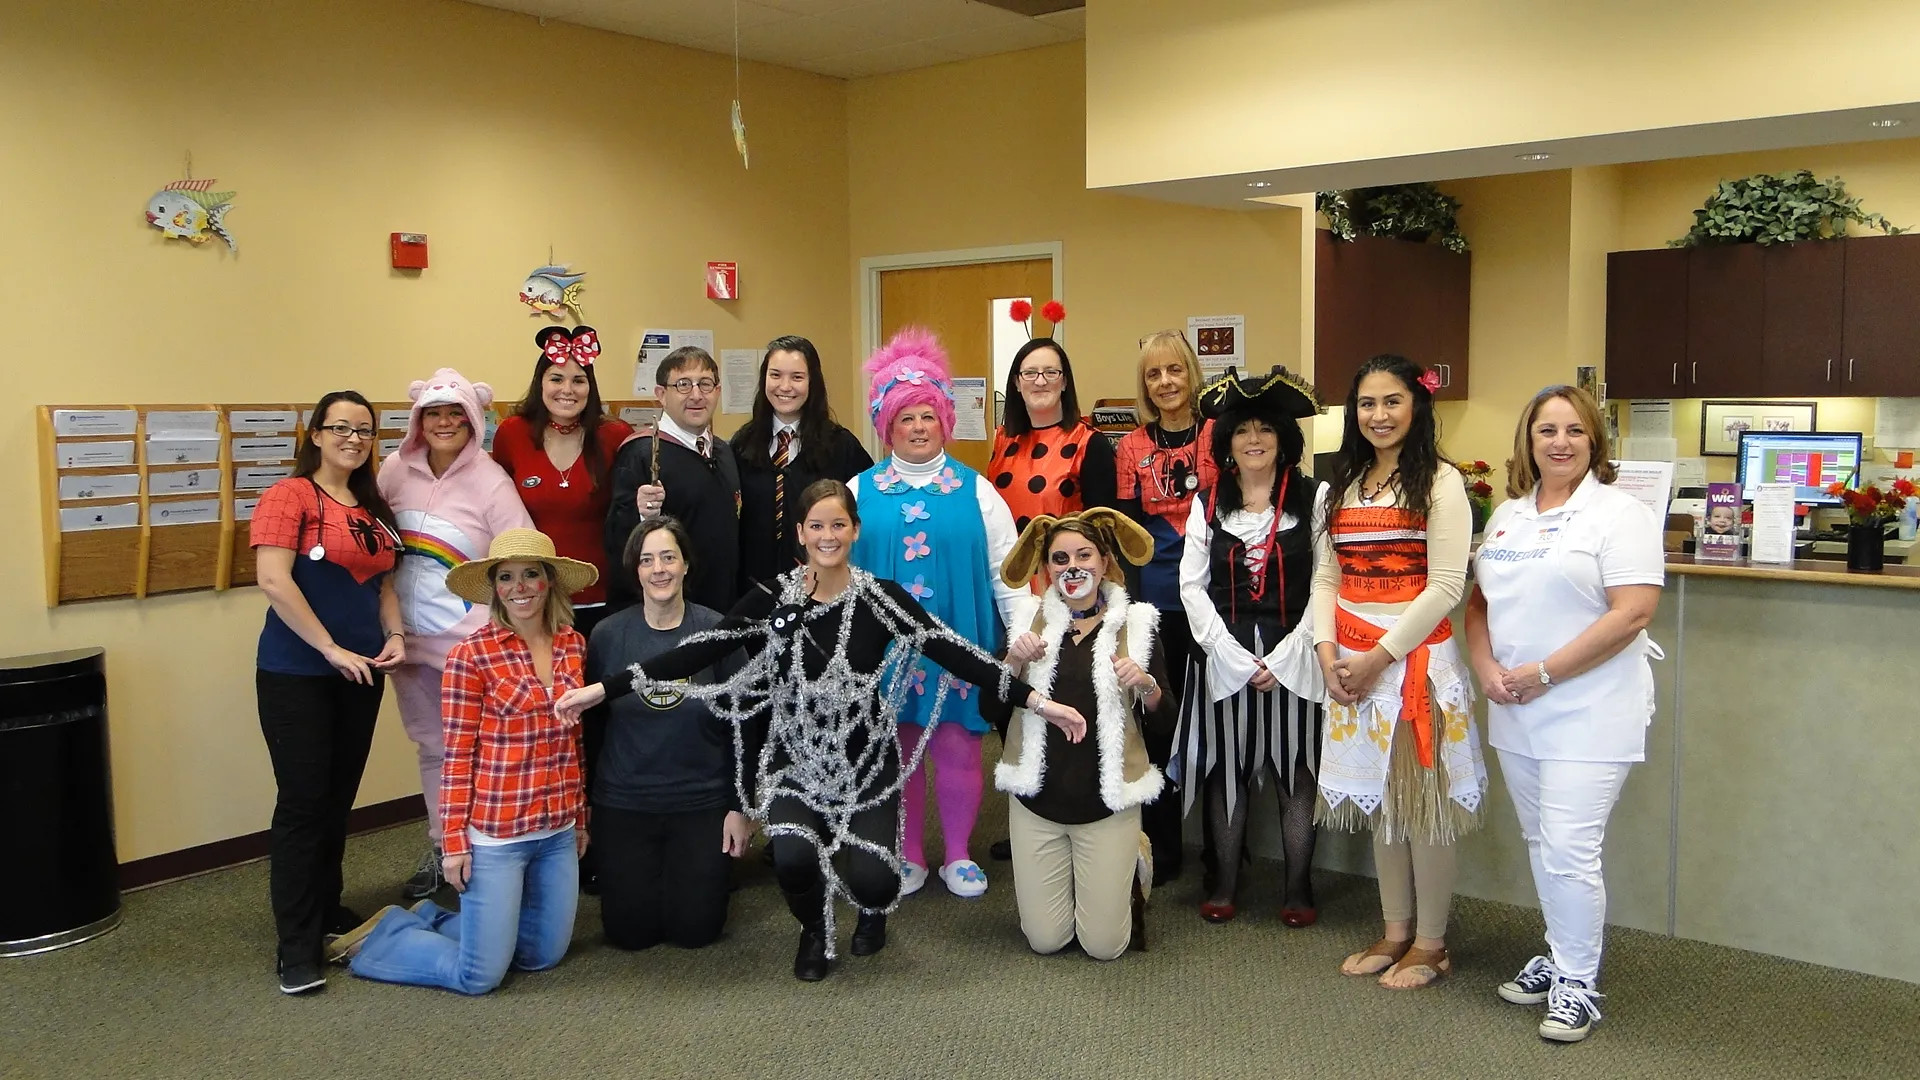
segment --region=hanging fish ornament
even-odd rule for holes
[[[203,244],[217,235],[233,251],[237,251],[236,241],[224,226],[224,217],[231,209],[235,191],[211,192],[215,179],[185,179],[170,183],[150,197],[145,212],[146,222],[161,230],[166,237],[184,239],[195,245]]]
[[[583,289],[584,272],[574,273],[566,265],[546,265],[538,268],[527,277],[520,291],[519,299],[534,310],[532,314],[560,318],[569,310],[577,321],[585,318],[578,298]]]

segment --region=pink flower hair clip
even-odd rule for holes
[[[1440,375],[1435,368],[1428,368],[1419,376],[1417,381],[1431,393],[1436,393],[1442,386]]]

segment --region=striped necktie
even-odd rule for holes
[[[702,434],[696,438],[695,447],[696,452],[704,458],[708,458],[708,435]]]
[[[794,539],[787,535],[786,520],[787,505],[784,472],[790,462],[790,455],[793,433],[792,429],[783,429],[778,433],[775,453],[772,459],[772,466],[774,470],[774,537],[777,551],[780,542],[784,539],[790,542]]]

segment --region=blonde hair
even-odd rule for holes
[[[511,618],[498,592],[495,576],[500,566],[508,562],[528,562],[538,564],[549,586],[540,616],[543,628],[549,634],[556,634],[559,628],[573,625],[574,611],[570,598],[560,587],[553,564],[537,559],[504,559],[490,568],[487,577],[489,585],[489,609],[492,622],[505,629],[515,629]]]
[[[1141,423],[1158,423],[1160,414],[1147,389],[1145,374],[1149,362],[1157,358],[1179,360],[1185,368],[1188,387],[1188,408],[1196,412],[1201,374],[1197,356],[1181,330],[1167,329],[1149,335],[1141,340],[1137,369],[1136,419]]]
[[[1567,401],[1574,410],[1589,439],[1591,448],[1590,471],[1602,484],[1611,484],[1617,479],[1617,470],[1612,461],[1610,439],[1597,402],[1587,391],[1573,386],[1557,385],[1542,389],[1523,411],[1515,433],[1513,457],[1506,462],[1508,497],[1518,499],[1530,494],[1539,480],[1539,471],[1532,452],[1532,427],[1545,403],[1556,398]]]

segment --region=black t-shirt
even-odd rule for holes
[[[736,790],[733,733],[729,725],[714,717],[704,702],[667,691],[643,695],[630,694],[610,703],[605,742],[594,771],[593,804],[634,812],[662,814],[740,808]],[[722,616],[709,608],[688,604],[681,625],[665,631],[649,626],[643,606],[628,607],[596,625],[588,646],[586,670],[588,681],[600,681],[631,664],[646,662],[676,646],[685,637],[720,624]],[[722,680],[738,667],[738,656],[728,656],[712,667],[696,672],[687,681],[704,684]]]

